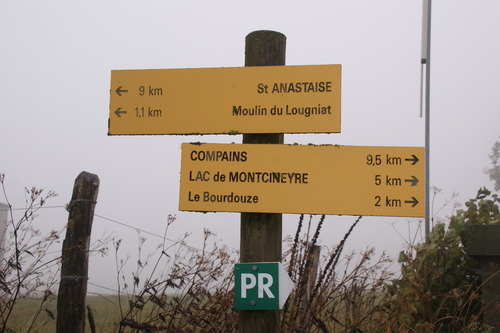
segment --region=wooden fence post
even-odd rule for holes
[[[240,263],[257,262],[281,262],[282,252],[282,214],[266,213],[241,213]],[[268,66],[285,65],[285,56],[286,36],[280,33],[272,31],[256,31],[247,35],[245,50],[245,66]],[[242,311],[239,314],[238,329],[240,333],[246,332],[257,333],[269,333],[280,332],[280,310]],[[266,134],[243,134],[243,144],[284,144],[284,134],[264,133]]]
[[[71,202],[69,204],[69,215],[65,240],[63,241],[61,275],[57,304],[57,312],[56,331],[59,333],[66,333],[70,332],[83,333],[85,328],[85,302],[87,289],[88,271],[88,261],[91,232],[95,206],[98,194],[99,184],[99,180],[98,176],[87,172],[81,172],[75,181]]]

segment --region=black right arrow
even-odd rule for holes
[[[415,197],[412,197],[412,198],[411,202],[410,200],[406,200],[405,203],[412,204],[411,208],[412,206],[412,208],[416,206],[419,202]]]
[[[114,91],[120,96],[122,96],[122,93],[125,93],[129,91],[125,89],[122,89],[122,86],[120,86]]]
[[[124,110],[123,109],[122,111],[120,106],[114,113],[119,117],[121,117],[121,114],[125,114],[128,112]]]
[[[418,157],[412,154],[412,158],[406,158],[405,161],[412,161],[412,164],[410,165],[415,165],[418,161],[419,163],[419,161]]]
[[[411,175],[412,179],[405,179],[405,182],[407,182],[411,183],[411,186],[415,186],[417,185],[419,181],[416,177],[412,175],[412,177]]]

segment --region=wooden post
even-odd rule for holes
[[[72,198],[69,204],[69,215],[67,227],[66,237],[63,243],[62,256],[61,276],[57,304],[57,314],[56,329],[58,333],[65,333],[70,332],[83,333],[85,328],[85,302],[87,289],[88,271],[88,261],[91,232],[95,206],[97,198],[99,186],[99,179],[97,175],[92,174],[82,171],[75,181]]]
[[[282,252],[282,214],[266,213],[241,213],[240,263],[257,262],[281,262]],[[285,56],[286,36],[280,33],[271,31],[255,31],[246,36],[245,66],[268,66],[285,65]],[[239,311],[238,329],[240,333],[247,332],[256,333],[263,332],[267,333],[280,332],[280,311],[268,310],[270,311]],[[243,144],[284,144],[284,134],[264,133],[266,134],[243,134]]]

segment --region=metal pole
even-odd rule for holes
[[[425,76],[425,238],[426,242],[429,242],[430,225],[431,220],[430,203],[430,75],[431,63],[430,59],[431,43],[431,14],[432,0],[423,0],[424,9],[423,12],[423,27],[422,60],[422,64],[425,64],[426,73]]]

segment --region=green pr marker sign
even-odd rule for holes
[[[282,308],[286,301],[293,287],[293,283],[280,262],[268,262],[266,263],[247,263],[235,264],[235,283],[234,306],[236,310],[277,310]]]

